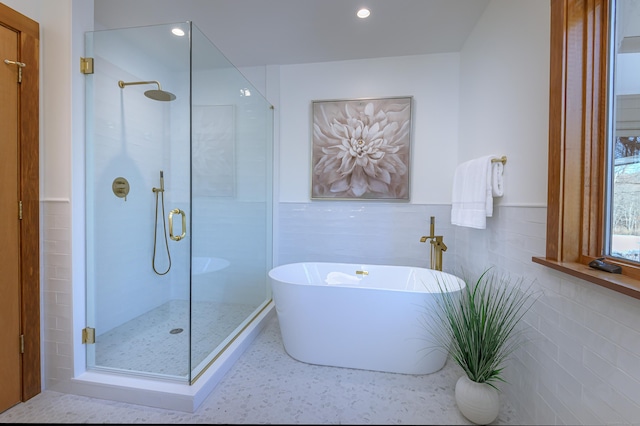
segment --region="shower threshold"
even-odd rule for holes
[[[199,377],[193,384],[180,383],[169,381],[95,371],[87,371],[72,379],[67,393],[97,398],[186,412],[195,412],[200,405],[218,384],[233,365],[275,314],[273,301],[269,301],[266,305],[247,326]]]

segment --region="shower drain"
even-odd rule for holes
[[[178,334],[182,332],[184,330],[181,328],[176,328],[171,330],[170,329],[170,334]]]

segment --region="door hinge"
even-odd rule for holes
[[[23,218],[23,206],[22,201],[19,201],[19,220],[22,220]]]
[[[82,343],[85,344],[94,344],[95,342],[95,328],[87,327],[85,327],[82,331]]]
[[[80,61],[80,69],[83,74],[93,74],[94,72],[94,59],[90,57],[85,58],[81,56]]]
[[[24,354],[24,336],[22,333],[20,336],[20,353],[23,354]]]

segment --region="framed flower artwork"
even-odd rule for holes
[[[409,200],[409,190],[411,134],[411,113],[412,97],[397,97],[393,98],[312,101],[313,130],[312,134],[311,199],[362,199]]]

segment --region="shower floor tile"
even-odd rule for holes
[[[96,337],[95,351],[96,366],[100,367],[188,379],[189,369],[196,367],[254,311],[255,307],[250,305],[209,302],[192,302],[193,312],[193,327],[190,331],[189,318],[189,300],[172,300],[148,312]],[[191,364],[189,358],[189,334],[193,338]]]

